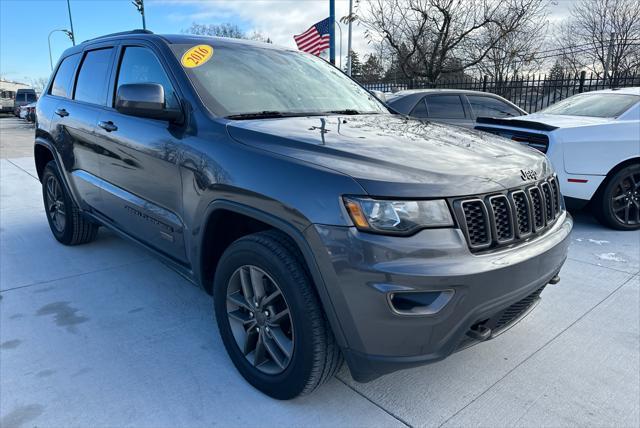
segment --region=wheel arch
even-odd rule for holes
[[[220,258],[225,250],[233,242],[243,236],[260,231],[272,229],[281,232],[290,240],[299,253],[306,269],[310,276],[338,343],[342,347],[346,346],[345,337],[318,266],[312,251],[301,231],[291,224],[267,212],[236,202],[225,200],[216,200],[210,204],[206,210],[202,233],[199,242],[199,253],[195,256],[198,263],[196,270],[199,281],[207,292],[211,294],[215,272]]]
[[[619,163],[610,170],[605,177],[605,179],[601,182],[592,199],[595,199],[600,196],[603,190],[612,176],[614,176],[617,172],[626,167],[635,164],[640,164],[640,156],[636,156],[625,160]]]
[[[44,169],[48,162],[55,159],[54,150],[50,141],[44,137],[37,137],[35,141],[34,148],[34,157],[37,174],[39,179],[41,180]]]

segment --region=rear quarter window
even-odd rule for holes
[[[50,94],[56,96],[67,98],[70,98],[71,94],[72,79],[75,69],[81,55],[78,53],[65,58],[59,66],[50,89]]]

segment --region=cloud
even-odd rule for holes
[[[155,2],[182,6],[190,6],[188,12],[181,13],[177,11],[170,14],[172,20],[189,24],[193,22],[204,23],[217,23],[230,22],[239,24],[244,29],[248,31],[257,31],[271,38],[275,44],[291,47],[296,47],[292,35],[302,33],[312,25],[325,18],[329,15],[329,2],[325,0],[278,0],[274,1],[254,0],[207,0],[203,1],[189,0],[159,0]],[[353,25],[352,48],[361,54],[371,51],[364,37],[364,30],[361,26]],[[336,21],[348,14],[349,4],[348,0],[336,0]],[[347,25],[340,24],[343,32],[342,53],[346,57],[347,52]],[[340,32],[336,27],[336,48],[339,55]]]

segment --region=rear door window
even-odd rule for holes
[[[51,95],[70,98],[71,94],[72,80],[75,69],[80,57],[79,53],[70,56],[64,59],[58,69],[52,84],[50,91]]]
[[[87,52],[81,66],[77,80],[74,99],[77,100],[99,105],[106,105],[107,92],[110,74],[112,53],[114,48],[107,48]]]
[[[436,119],[464,119],[465,115],[464,108],[461,100],[458,95],[431,95],[426,97],[426,101],[428,112],[428,117]]]
[[[120,67],[117,82],[117,87],[124,84],[147,83],[156,83],[162,85],[164,89],[165,99],[165,107],[169,109],[179,109],[179,104],[174,89],[163,67],[152,51],[143,47],[131,46],[125,48]]]
[[[467,95],[468,100],[476,117],[494,117],[499,118],[521,116],[520,112],[508,104],[502,101],[492,97],[483,96]]]
[[[37,101],[37,97],[35,93],[26,93],[26,101],[29,102],[33,102]]]

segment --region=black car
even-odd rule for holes
[[[386,97],[387,104],[398,113],[405,114],[418,119],[450,124],[474,129],[477,117],[490,117],[497,118],[516,117],[528,114],[524,110],[507,100],[497,95],[489,93],[469,90],[445,89],[417,89],[400,91]]]
[[[498,335],[533,308],[546,284],[555,282],[566,257],[573,220],[567,215],[553,169],[542,153],[489,134],[410,119],[392,113],[361,86],[321,58],[267,44],[239,40],[133,31],[93,39],[65,51],[37,105],[35,156],[48,221],[55,239],[70,246],[95,240],[98,227],[104,226],[150,250],[213,296],[218,329],[231,360],[250,383],[274,398],[288,399],[311,391],[333,376],[345,359],[355,380],[364,382],[395,370],[441,360],[456,351]]]

